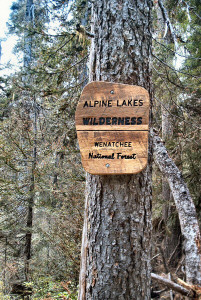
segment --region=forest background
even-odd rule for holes
[[[83,224],[85,173],[82,168],[74,121],[75,110],[81,91],[88,81],[88,59],[91,40],[94,36],[90,33],[91,1],[76,0],[72,1],[52,0],[19,0],[13,2],[8,26],[9,35],[16,35],[18,40],[14,50],[19,62],[19,70],[8,75],[2,75],[0,86],[1,114],[1,157],[0,244],[0,298],[5,299],[20,299],[25,296],[29,299],[77,299],[77,289],[79,278],[81,238]],[[153,128],[161,136],[170,156],[182,173],[196,207],[199,224],[201,219],[200,208],[200,158],[199,147],[200,79],[199,75],[201,56],[200,33],[201,5],[198,0],[183,1],[171,0],[162,2],[155,0],[153,4],[153,34],[152,63],[154,92],[153,113]],[[181,230],[177,210],[167,181],[155,162],[153,166],[152,267],[156,274],[175,274],[185,281],[185,263],[184,240]],[[12,65],[1,65],[1,70],[10,70]],[[153,283],[152,289],[156,291],[159,287]],[[157,295],[166,295],[165,290]],[[171,299],[169,293],[166,299]]]

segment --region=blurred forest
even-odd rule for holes
[[[0,189],[1,193],[0,204],[0,299],[77,299],[77,294],[79,279],[81,239],[83,223],[85,185],[85,173],[82,167],[76,135],[74,119],[76,106],[83,87],[88,83],[88,59],[92,35],[90,34],[91,0],[18,0],[13,2],[8,24],[9,34],[19,37],[14,51],[19,60],[19,71],[7,75],[1,71],[12,69],[11,65],[1,65],[0,90],[0,103],[1,143],[0,150],[1,166]],[[200,82],[201,48],[200,38],[201,34],[201,4],[199,0],[180,1],[176,0],[153,1],[153,36],[152,61],[154,93],[153,112],[153,130],[159,134],[170,156],[180,170],[189,189],[196,208],[199,225],[201,220],[200,177],[200,160],[199,127],[201,86]],[[152,268],[154,273],[162,274],[168,278],[172,274],[186,281],[184,240],[175,203],[168,183],[155,162],[153,168]],[[158,284],[154,281],[152,286],[153,296],[163,299],[180,299],[164,287],[159,289]]]

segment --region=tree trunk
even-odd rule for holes
[[[34,134],[33,146],[32,153],[32,162],[31,169],[27,168],[27,172],[30,180],[29,185],[29,191],[30,196],[28,200],[27,217],[26,223],[25,246],[24,252],[25,274],[25,280],[28,281],[30,280],[30,265],[32,242],[32,238],[33,216],[33,211],[35,191],[35,170],[36,166],[37,146],[37,112],[35,95],[26,95],[28,99],[24,101],[24,107],[28,112],[27,117],[31,124]],[[25,20],[28,28],[25,32],[24,49],[24,67],[29,67],[32,61],[32,35],[30,35],[29,27],[33,26],[34,12],[34,7],[33,0],[27,0],[26,5],[26,9]],[[31,85],[31,78],[28,73],[24,78],[24,82]]]
[[[176,247],[177,249],[174,255],[174,259],[171,260],[171,265],[177,265],[180,255],[182,251],[182,244],[180,224],[178,218],[178,214],[175,213],[175,208],[172,212],[172,204],[174,203],[170,187],[168,182],[165,176],[162,176],[162,187],[163,209],[163,218],[166,228],[172,234],[168,235],[165,235],[163,243],[164,245],[164,253],[167,260],[168,260]],[[170,100],[167,100],[161,108],[162,112],[162,139],[165,144],[169,142],[173,137],[173,127],[172,123],[171,116],[168,111],[172,110],[171,109],[171,105]],[[171,224],[168,225],[168,220],[171,216],[175,215],[172,219]],[[167,95],[165,95],[163,100],[167,99]],[[180,240],[180,244],[177,248],[179,239]]]
[[[162,188],[163,210],[163,219],[167,230],[172,234],[170,235],[165,235],[163,243],[164,245],[164,253],[167,260],[169,259],[174,250],[177,245],[180,238],[181,233],[180,226],[177,214],[172,210],[173,197],[170,189],[169,184],[165,176],[162,176]],[[166,85],[161,90],[162,103],[161,107],[162,117],[162,136],[163,142],[168,143],[173,137],[173,122],[172,117],[169,112],[171,109],[172,104],[171,101],[170,93]],[[168,30],[169,23],[167,22],[168,14],[162,1],[158,1],[158,11],[157,9],[159,25],[164,36],[163,35],[164,40],[163,43],[165,43],[168,48],[171,48],[172,40],[173,42],[171,29]],[[174,256],[175,260],[172,260],[172,264],[176,265],[178,262],[178,257],[181,252],[181,242],[179,247],[177,247],[177,250]],[[163,59],[170,65],[173,63],[175,57],[174,53]],[[174,215],[173,221],[168,225],[168,219]],[[166,6],[168,1],[164,1]]]
[[[87,174],[85,218],[82,248],[79,300],[100,299],[130,299],[150,299],[150,253],[151,221],[151,142],[149,148],[149,160],[147,168],[142,172],[136,175],[98,176]],[[107,81],[139,85],[145,88],[152,94],[150,64],[151,50],[151,1],[141,0],[132,1],[124,0],[98,0],[93,3],[92,16],[94,38],[91,45],[90,62],[90,81]]]
[[[33,20],[33,16],[34,8],[33,0],[27,0],[26,5],[26,11],[25,18],[26,24],[28,28],[29,29],[25,31],[24,42],[24,66],[27,67],[29,66],[32,60],[32,36],[29,30],[32,25]]]
[[[167,182],[166,178],[162,178],[162,195],[164,203],[165,203],[163,209],[163,218],[165,222],[166,223],[170,214],[170,205],[171,193],[168,182]],[[170,116],[167,111],[164,107],[161,107],[162,113],[162,138],[164,142],[166,142],[170,139],[171,139],[173,133],[171,123]],[[170,104],[166,102],[165,106],[169,108]]]
[[[186,185],[183,180],[181,173],[177,167],[168,155],[166,150],[161,140],[157,135],[153,134],[153,139],[154,159],[159,168],[163,174],[167,178],[176,206],[180,221],[181,231],[185,239],[184,247],[185,253],[186,279],[188,283],[192,284],[201,285],[201,242],[199,228],[197,219],[196,214],[195,206],[191,197],[188,189]]]

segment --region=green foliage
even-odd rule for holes
[[[7,290],[12,290],[13,281],[18,280],[25,283],[24,272],[24,256],[27,232],[32,234],[31,257],[29,264],[29,279],[42,278],[37,283],[36,297],[45,296],[45,292],[50,292],[53,282],[72,280],[71,289],[74,289],[70,294],[58,284],[59,288],[54,285],[54,297],[58,296],[62,299],[76,299],[76,293],[73,286],[78,284],[79,268],[79,256],[83,218],[85,174],[81,166],[80,156],[77,146],[74,119],[75,108],[81,91],[87,80],[86,63],[89,41],[86,37],[76,34],[74,21],[70,25],[66,22],[69,8],[67,1],[59,1],[52,3],[45,1],[34,1],[35,11],[33,23],[27,26],[25,18],[26,1],[18,0],[13,5],[9,23],[10,33],[18,35],[19,39],[16,51],[24,51],[24,33],[29,39],[27,41],[31,50],[30,62],[26,68],[21,67],[21,71],[8,78],[9,83],[1,95],[2,105],[7,114],[2,115],[1,130],[1,189],[2,195],[0,216],[1,220],[1,230],[5,239],[0,240],[3,251],[0,256],[0,263],[5,267],[5,280],[7,284]],[[27,212],[30,208],[30,204],[34,212],[34,221],[31,229],[27,224]],[[49,20],[58,22],[53,34],[48,33]],[[47,275],[53,277],[47,279],[47,285],[44,279]],[[74,6],[71,13],[77,8]],[[3,261],[6,254],[6,262]]]
[[[4,291],[5,289],[3,281],[0,281],[0,299],[3,300],[10,300],[11,299],[9,295],[5,295]]]
[[[184,177],[187,182],[196,204],[200,203],[199,193],[197,189],[200,176],[199,171],[200,166],[199,147],[199,120],[200,108],[199,99],[201,94],[200,89],[199,77],[201,50],[199,39],[200,33],[200,22],[201,6],[199,1],[183,1],[181,2],[172,0],[164,2],[166,6],[173,28],[177,41],[178,45],[173,45],[169,36],[171,32],[167,32],[166,36],[162,38],[161,30],[155,22],[155,32],[158,34],[154,41],[155,58],[154,63],[154,72],[153,76],[155,91],[154,119],[155,127],[160,131],[161,121],[161,114],[164,110],[173,129],[172,138],[165,142],[171,156],[183,172]],[[175,67],[175,58],[177,54],[177,64],[182,64],[182,68]],[[165,30],[165,26],[161,28]],[[156,8],[155,14],[158,8]]]
[[[77,300],[78,292],[77,287],[74,286],[70,281],[66,282],[61,282],[57,281],[53,278],[49,277],[39,277],[35,282],[31,282],[25,283],[26,288],[27,287],[31,287],[33,292],[31,298],[31,299],[35,300],[40,299],[62,299]]]
[[[172,26],[173,33],[166,27],[164,17],[161,13],[160,8],[155,1],[154,13],[155,17],[159,17],[160,22],[156,18],[154,22],[153,65],[154,101],[153,105],[154,127],[162,137],[169,154],[183,174],[184,180],[187,184],[197,209],[198,219],[201,220],[200,176],[200,146],[199,142],[200,138],[200,106],[199,102],[200,96],[200,80],[199,76],[201,59],[201,49],[199,40],[200,32],[200,1],[163,1]],[[176,266],[180,260],[183,254],[182,249],[182,241],[177,210],[173,198],[168,190],[164,175],[155,167],[153,171],[153,250],[161,257],[160,252],[157,247],[159,245],[163,248],[164,256],[169,265],[170,271],[175,272],[171,268]],[[157,271],[161,273],[161,262],[153,261],[153,268],[157,267]],[[174,34],[175,40],[171,35]],[[174,253],[173,258],[170,256]]]
[[[3,78],[0,87],[1,113],[1,145],[0,154],[1,164],[0,237],[1,252],[0,261],[4,271],[4,286],[5,294],[9,294],[16,279],[25,282],[25,286],[33,291],[32,299],[77,299],[77,292],[82,225],[83,221],[85,173],[82,169],[76,135],[74,120],[75,109],[81,92],[88,79],[87,63],[90,40],[85,33],[76,32],[77,23],[90,32],[90,1],[77,0],[73,1],[58,1],[34,0],[34,19],[27,24],[25,16],[26,8],[26,0],[19,0],[12,3],[9,27],[10,34],[18,35],[18,42],[15,48],[16,55],[23,54],[28,40],[31,51],[29,64],[24,68],[22,58],[19,63],[22,68],[16,74]],[[159,8],[156,0],[154,10],[153,79],[155,96],[153,109],[154,119],[154,126],[161,134],[162,116],[165,112],[173,129],[171,137],[164,141],[171,157],[182,171],[198,209],[201,204],[199,192],[200,161],[199,150],[199,132],[198,128],[200,107],[199,102],[201,91],[197,76],[200,68],[200,24],[201,6],[199,0],[190,0],[188,6],[185,1],[170,0],[165,2],[175,33],[178,46],[174,45],[170,31],[164,36],[165,26],[157,21]],[[160,227],[163,216],[162,180],[160,172],[155,167],[153,178],[153,222],[156,226],[160,240],[166,235],[171,234],[171,229],[175,225],[176,213],[174,204],[170,201],[171,210],[165,231],[160,232]],[[31,256],[29,269],[30,281],[26,281],[24,274],[25,266],[24,262],[25,240],[27,232],[32,234]],[[27,212],[31,205],[34,212],[32,227],[27,227]],[[176,53],[182,60],[182,68],[175,65]],[[0,295],[6,299],[1,288]]]

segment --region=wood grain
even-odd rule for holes
[[[137,86],[133,86],[124,84],[120,84],[103,82],[90,82],[84,89],[77,107],[76,114],[75,113],[76,129],[79,130],[144,130],[148,130],[149,122],[149,97],[148,93],[144,88]],[[101,117],[108,118],[117,117],[126,118],[137,118],[142,117],[142,124],[138,125],[105,125],[83,125],[83,118],[96,118],[96,119]],[[96,107],[84,107],[86,101],[94,105],[95,100],[96,102],[104,101],[110,101],[111,107],[98,107],[98,103]],[[116,106],[122,104],[124,100],[128,104],[129,99],[132,104],[139,104],[139,100],[143,101],[143,106]],[[113,94],[110,94],[112,90]]]
[[[147,163],[147,159],[148,151],[147,153],[148,143],[148,132],[146,131],[139,132],[135,131],[126,131],[128,132],[121,131],[117,132],[111,131],[98,131],[100,132],[92,131],[77,131],[78,137],[81,152],[82,162],[84,169],[88,172],[92,174],[106,175],[113,174],[133,174],[137,173],[141,171],[146,167]],[[118,147],[114,146],[108,147],[96,147],[94,143],[114,142],[118,142],[125,143],[123,142],[131,143],[131,147]],[[110,156],[114,155],[114,159],[98,158],[89,158],[90,152],[94,157],[98,154]],[[124,155],[131,156],[136,153],[136,159],[131,159],[122,158]],[[118,153],[122,154],[117,159]]]
[[[121,174],[135,174],[140,172],[147,166],[148,148],[149,110],[149,97],[148,93],[143,87],[104,82],[92,82],[84,88],[75,115],[77,134],[79,143],[83,166],[86,171],[92,174],[102,175]]]

